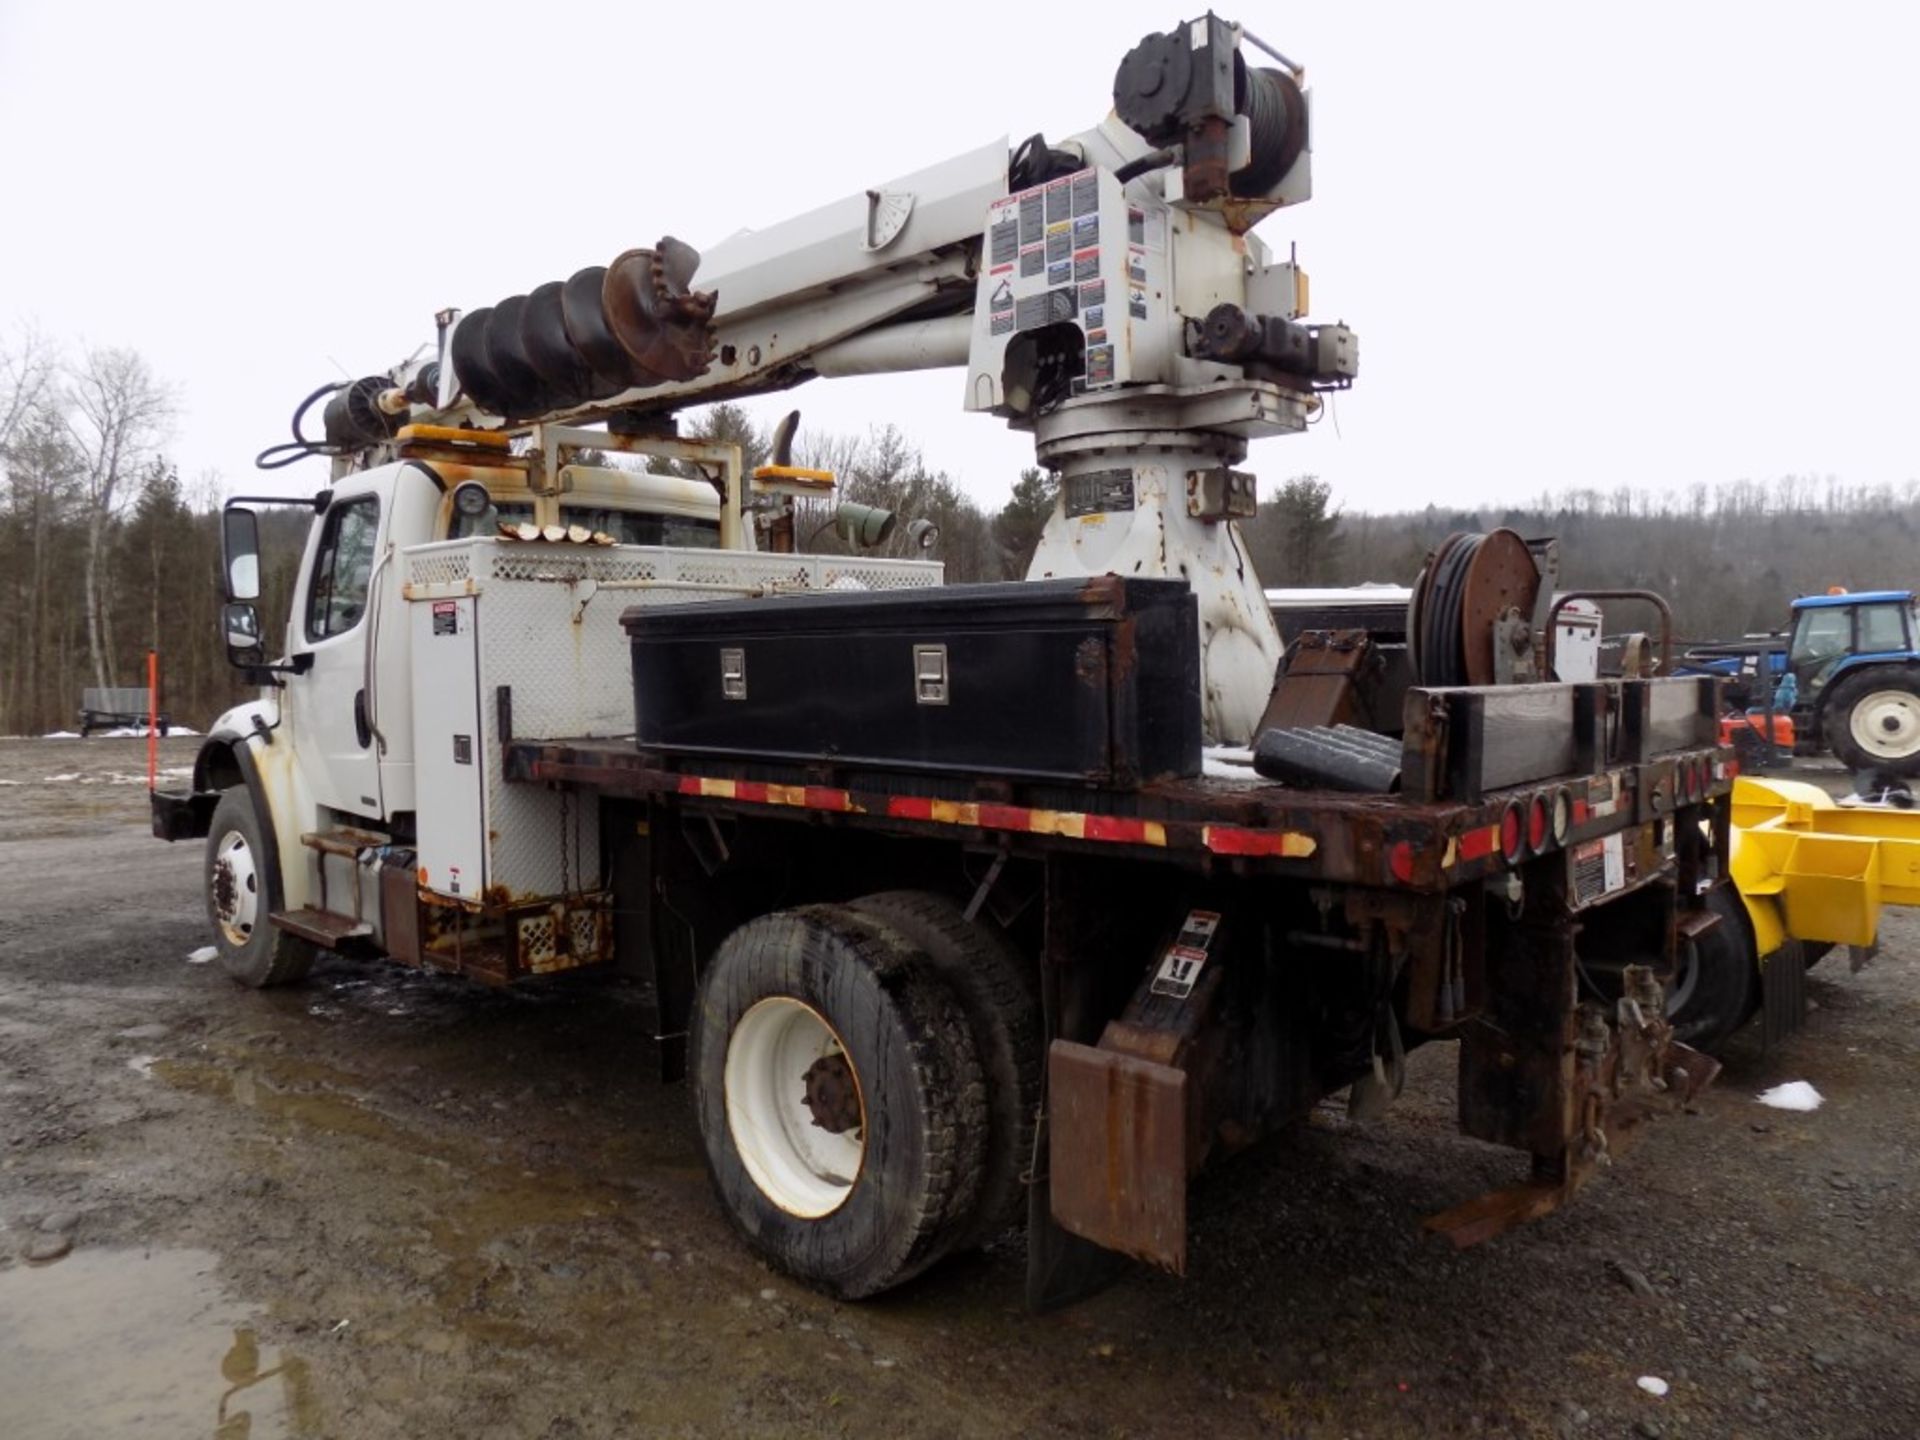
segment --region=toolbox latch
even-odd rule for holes
[[[720,651],[720,662],[723,696],[729,700],[744,700],[747,695],[744,649],[737,647],[723,647]]]
[[[916,703],[926,705],[946,705],[949,699],[947,646],[943,644],[915,645],[913,650]]]

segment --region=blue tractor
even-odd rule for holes
[[[1813,595],[1793,601],[1793,625],[1785,663],[1796,692],[1792,709],[1801,748],[1824,746],[1853,771],[1874,771],[1905,778],[1920,776],[1920,608],[1911,589]]]

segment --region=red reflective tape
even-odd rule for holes
[[[917,820],[931,820],[934,801],[927,797],[901,796],[891,796],[887,803],[887,813],[890,817]]]
[[[751,803],[768,803],[769,799],[767,783],[760,782],[736,781],[734,787],[734,799]]]
[[[1206,847],[1215,853],[1236,856],[1302,858],[1311,855],[1317,846],[1312,836],[1294,832],[1250,829],[1233,826],[1211,825],[1204,827],[1203,836]]]
[[[843,812],[853,810],[851,795],[845,790],[828,787],[806,786],[804,790],[804,803],[809,808]]]
[[[678,792],[682,794],[698,796],[702,793],[702,781],[700,777],[689,775],[682,775],[678,780],[677,786]]]
[[[1591,813],[1589,804],[1586,800],[1577,798],[1573,801],[1572,810],[1573,820],[1575,824],[1583,823],[1589,819]]]
[[[1132,818],[1090,814],[1085,817],[1083,834],[1086,839],[1122,843],[1164,843],[1164,834],[1157,841],[1151,838],[1149,828],[1150,822]],[[1159,825],[1154,825],[1153,830],[1160,830]]]
[[[1024,807],[982,802],[977,807],[978,824],[982,827],[1020,832],[1032,831],[1033,825],[1033,811]]]
[[[1469,831],[1460,837],[1458,843],[1458,854],[1461,861],[1471,861],[1484,858],[1494,852],[1499,826],[1482,826]]]

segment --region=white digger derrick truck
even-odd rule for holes
[[[1552,1208],[1616,1151],[1636,1121],[1692,1095],[1715,1067],[1677,1039],[1661,994],[1679,952],[1742,920],[1725,899],[1728,777],[1708,681],[1561,682],[1513,636],[1549,588],[1506,532],[1450,543],[1415,591],[1422,666],[1397,706],[1369,697],[1365,637],[1308,636],[1285,655],[1235,527],[1255,506],[1248,443],[1301,430],[1358,368],[1349,330],[1308,320],[1307,278],[1252,231],[1310,193],[1310,103],[1294,62],[1212,14],[1141,39],[1119,63],[1109,118],[1064,142],[994,143],[700,254],[671,239],[477,310],[442,313],[432,357],[326,391],[322,437],[277,446],[262,463],[329,458],[278,660],[258,621],[257,500],[227,510],[227,649],[265,688],[212,726],[187,793],[154,796],[156,834],[206,840],[207,908],[227,972],[249,986],[295,981],[322,947],[501,982],[598,967],[640,983],[665,1072],[687,1075],[717,1193],[748,1243],[791,1272],[848,1297],[875,1293],[1024,1221],[1032,1302],[1057,1303],[1102,1282],[1122,1256],[1184,1269],[1188,1177],[1345,1087],[1365,1113],[1391,1102],[1413,1045],[1459,1043],[1461,1128],[1531,1157],[1519,1182],[1429,1222],[1462,1245]],[[794,500],[831,490],[832,478],[776,462],[746,474],[736,446],[676,438],[678,409],[829,377],[936,367],[964,370],[963,403],[1028,432],[1061,492],[1025,583],[949,587],[935,562],[797,553]]]

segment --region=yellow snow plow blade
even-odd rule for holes
[[[1790,939],[1869,947],[1875,944],[1882,905],[1920,905],[1920,810],[1840,806],[1819,787],[1801,782],[1743,777],[1737,778],[1732,797],[1731,875],[1752,920],[1759,954],[1765,958]]]

